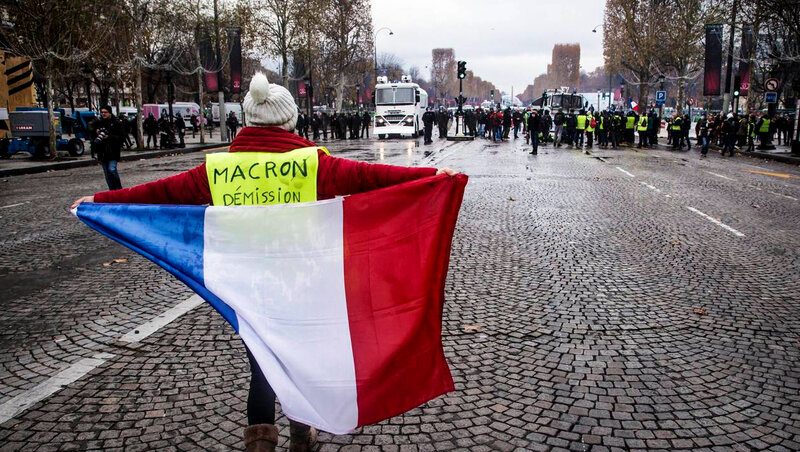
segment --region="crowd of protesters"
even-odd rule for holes
[[[667,131],[666,144],[674,150],[691,150],[692,144],[690,137],[693,122],[688,114],[676,114],[663,119],[655,109],[640,115],[637,111],[605,110],[601,112],[590,110],[565,111],[560,108],[553,114],[547,109],[542,110],[533,108],[481,108],[473,109],[465,109],[463,113],[463,130],[464,134],[499,142],[519,138],[521,133],[528,144],[532,145],[531,153],[536,154],[540,145],[551,144],[555,147],[590,148],[596,145],[600,148],[616,149],[622,146],[642,148],[652,148],[657,146],[662,125]],[[748,152],[758,149],[769,149],[774,139],[780,144],[789,145],[794,131],[794,125],[790,117],[781,114],[774,119],[766,113],[759,116],[730,113],[726,116],[716,114],[708,118],[703,114],[695,125],[695,146],[699,148],[703,157],[707,154],[709,146],[718,146],[726,154],[733,155],[736,150]],[[447,126],[453,122],[453,114],[441,109],[436,113],[429,110],[422,118],[426,126],[425,144],[430,144],[428,123],[440,125],[439,138],[447,138]]]
[[[372,122],[372,117],[370,113],[366,111],[360,112],[334,112],[330,114],[323,112],[314,112],[310,115],[303,113],[299,113],[296,127],[296,131],[299,136],[308,139],[327,141],[329,136],[331,140],[360,139],[369,138],[370,126]]]

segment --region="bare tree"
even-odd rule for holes
[[[723,20],[722,3],[705,0],[674,0],[666,4],[666,14],[663,19],[670,24],[669,31],[670,38],[662,43],[662,50],[659,64],[653,65],[657,69],[664,69],[659,75],[666,79],[672,79],[676,82],[678,89],[677,113],[682,113],[682,109],[685,104],[685,88],[686,82],[696,78],[702,70],[703,66],[705,24],[717,22]]]
[[[403,61],[396,55],[392,53],[380,53],[378,56],[378,73],[386,75],[391,80],[399,80],[401,76],[405,74],[403,67]]]
[[[7,23],[0,26],[0,48],[14,55],[24,57],[32,61],[37,72],[44,78],[46,99],[50,129],[50,158],[55,159],[57,155],[55,127],[53,79],[64,64],[75,64],[85,60],[89,54],[105,42],[109,30],[105,27],[97,27],[99,20],[94,12],[101,8],[97,0],[15,0],[4,4]]]
[[[281,63],[280,70],[283,87],[289,88],[289,64],[290,56],[296,51],[301,39],[308,34],[303,26],[305,21],[301,20],[306,16],[300,14],[310,6],[298,0],[254,0],[252,4],[253,18],[253,25],[258,29],[259,33],[253,33],[253,38],[257,40],[261,39],[257,44],[259,48],[263,50],[268,54],[279,58]]]
[[[436,93],[436,99],[448,99],[456,94],[454,91],[456,76],[456,64],[453,48],[437,48],[432,50],[432,56],[431,77]]]
[[[323,39],[323,51],[326,57],[327,65],[333,74],[336,99],[335,104],[337,110],[341,110],[346,87],[353,81],[358,81],[358,74],[368,67],[370,53],[372,49],[372,27],[369,0],[335,0],[327,3],[326,8],[318,14],[322,15],[320,23]]]
[[[604,54],[607,71],[621,74],[630,84],[638,85],[638,104],[645,106],[647,101],[650,85],[656,78],[660,70],[658,66],[667,40],[671,39],[667,34],[669,27],[664,21],[668,16],[667,2],[663,0],[608,0],[606,4],[604,27]]]

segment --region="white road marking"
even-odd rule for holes
[[[640,185],[641,184],[652,190],[656,192],[661,192],[661,190],[653,186],[642,181],[640,181]]]
[[[618,166],[615,168],[627,175],[631,177],[635,177],[634,175]]]
[[[743,237],[746,235],[712,217],[692,207],[688,206],[687,205],[687,209],[705,218],[706,219],[739,237]]]
[[[799,199],[797,198],[789,195],[781,194],[783,193],[774,192],[770,191],[770,193],[776,195],[787,198],[793,200],[797,201]]]
[[[135,328],[122,336],[119,340],[123,342],[134,343],[141,341],[184,314],[205,302],[198,294],[193,296],[164,312],[153,319]]]
[[[35,387],[20,394],[0,405],[0,424],[1,424],[21,413],[42,400],[47,398],[64,387],[76,381],[97,367],[101,365],[107,360],[114,357],[114,354],[103,353],[99,353],[90,358],[84,358],[74,363]]]
[[[1,209],[9,208],[19,206],[26,204],[27,204],[31,201],[24,201],[26,202],[17,203],[9,205],[4,206],[0,206],[0,210]]]
[[[720,174],[709,171],[704,171],[707,173],[720,178],[732,181],[733,181],[737,180]]]
[[[597,159],[605,163],[608,162],[602,157],[597,157]]]
[[[84,358],[74,363],[35,387],[20,394],[0,405],[0,424],[18,415],[37,403],[49,397],[58,391],[81,378],[116,355],[107,353],[99,353],[90,358]],[[204,301],[200,296],[194,295],[153,319],[135,328],[121,337],[120,341],[131,343],[135,343],[140,341],[154,333],[164,326],[203,303]]]
[[[770,193],[779,196],[787,198],[793,200],[798,201],[798,198],[788,195],[777,192],[771,191],[768,192]],[[759,191],[762,191],[762,189],[756,186],[752,185],[748,185],[748,187],[753,188]]]

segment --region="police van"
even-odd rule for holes
[[[416,137],[422,133],[422,117],[428,104],[428,96],[426,91],[420,88],[418,84],[414,83],[410,76],[403,75],[400,82],[389,83],[387,77],[383,76],[377,77],[374,99],[375,104],[374,133],[381,139],[393,136],[397,137],[404,136]]]
[[[564,87],[557,89],[549,89],[545,91],[545,95],[534,100],[530,107],[535,110],[549,110],[551,113],[561,108],[566,113],[576,113],[587,106],[585,100],[582,95],[575,93],[570,93],[568,87]]]

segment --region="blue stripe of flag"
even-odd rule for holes
[[[232,326],[238,333],[238,323],[235,311],[212,293],[205,287],[203,274],[204,224],[206,206],[185,206],[129,204],[81,203],[77,210],[77,216],[91,228],[146,257],[160,266],[186,284],[215,308]]]

